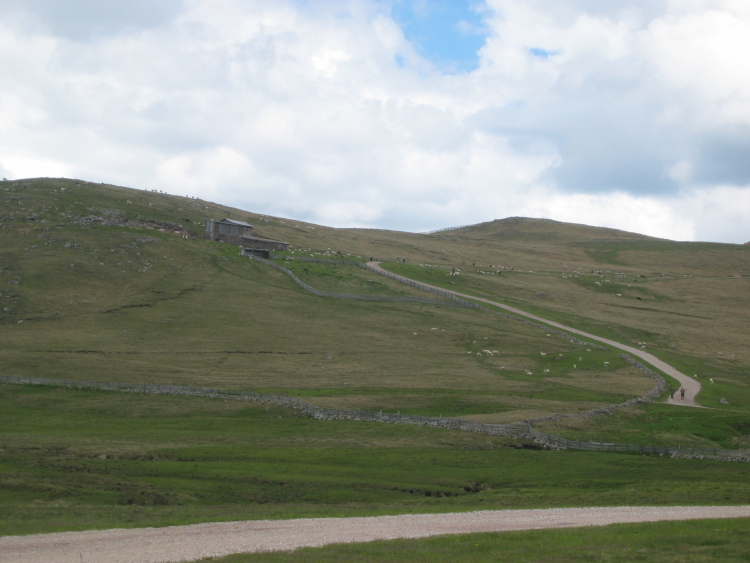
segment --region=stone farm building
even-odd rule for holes
[[[206,220],[205,225],[205,238],[215,241],[221,241],[238,245],[246,249],[271,251],[272,250],[283,251],[288,249],[288,243],[258,237],[253,234],[253,226],[243,222],[225,218],[220,221],[210,220]]]

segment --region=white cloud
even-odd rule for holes
[[[408,43],[383,2],[368,1],[295,3],[291,1],[190,0],[137,5],[121,25],[87,0],[76,0],[66,21],[55,23],[55,3],[36,0],[28,5],[7,1],[0,5],[0,97],[0,159],[4,171],[13,177],[63,175],[205,197],[259,211],[343,226],[352,225],[421,230],[516,215],[533,215],[620,228],[676,239],[750,240],[750,158],[750,68],[744,54],[750,51],[750,10],[740,1],[654,2],[573,0],[488,0],[483,25],[489,32],[476,72],[443,76]]]
[[[696,226],[692,220],[679,213],[671,202],[647,197],[637,197],[624,193],[602,195],[580,194],[567,195],[551,194],[543,198],[536,198],[529,206],[529,214],[569,222],[582,222],[598,226],[604,226],[627,231],[643,233],[651,236],[676,240],[694,240],[696,233]],[[580,220],[587,217],[594,218],[607,217],[606,224],[596,220]]]
[[[65,177],[72,177],[71,169],[66,163],[33,156],[29,156],[9,155],[2,158],[2,169],[4,177],[7,175],[10,179],[34,177],[52,177],[56,178]]]

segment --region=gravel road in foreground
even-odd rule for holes
[[[297,548],[320,546],[333,543],[350,543],[403,538],[416,538],[437,535],[606,525],[610,524],[710,518],[750,517],[750,505],[711,507],[614,507],[487,511],[459,513],[390,516],[355,518],[331,518],[215,523],[160,528],[124,529],[0,537],[0,562],[29,563],[157,563],[194,561],[207,557],[249,552],[292,550]]]

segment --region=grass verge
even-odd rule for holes
[[[335,561],[364,562],[410,562],[453,563],[458,561],[515,562],[580,562],[603,561],[607,562],[638,561],[663,563],[734,562],[750,560],[750,535],[746,534],[750,522],[746,519],[718,519],[678,522],[663,522],[640,524],[619,524],[601,527],[452,535],[421,539],[381,541],[358,544],[339,544],[316,548],[303,548],[292,552],[244,554],[202,560],[224,563],[311,563]]]

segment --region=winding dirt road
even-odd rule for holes
[[[676,392],[673,398],[668,399],[667,403],[678,405],[700,407],[695,398],[702,387],[698,381],[682,373],[675,368],[646,351],[595,335],[534,315],[513,307],[487,299],[481,298],[442,288],[407,278],[387,271],[380,266],[380,262],[373,261],[366,263],[376,271],[384,275],[394,276],[404,282],[414,282],[424,286],[445,291],[459,297],[477,301],[498,307],[519,316],[525,317],[596,341],[604,343],[612,347],[617,348],[642,359],[661,371],[677,380],[686,391],[684,398],[680,398],[680,393]]]
[[[750,517],[750,505],[739,506],[625,507],[572,508],[490,511],[461,513],[409,515],[354,518],[328,518],[214,523],[162,528],[124,529],[0,537],[0,563],[154,563],[183,562],[238,553],[291,550],[303,547],[313,547],[336,543],[354,543],[403,538],[419,538],[437,535],[594,526],[625,523],[702,519]]]

